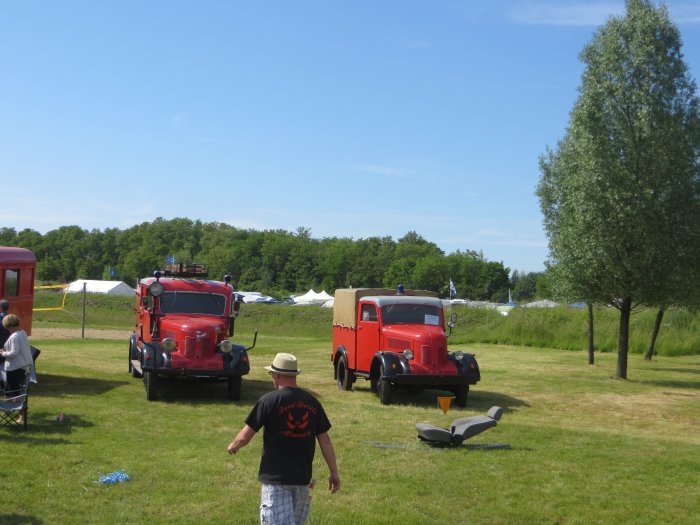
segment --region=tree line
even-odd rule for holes
[[[0,228],[0,245],[30,248],[37,258],[36,280],[47,282],[70,282],[76,279],[121,280],[134,287],[137,280],[163,268],[170,257],[176,262],[205,264],[212,279],[222,279],[225,274],[231,274],[237,289],[262,292],[279,298],[311,289],[333,292],[338,287],[395,287],[400,283],[409,288],[432,290],[444,297],[450,296],[450,278],[460,299],[506,302],[510,290],[514,299],[523,302],[543,297],[548,292],[544,273],[513,273],[501,262],[487,261],[481,252],[465,249],[448,254],[412,230],[396,241],[390,236],[355,239],[334,237],[318,239],[312,238],[310,229],[301,227],[294,231],[241,229],[227,224],[179,218],[168,220],[158,218],[123,230],[114,228],[86,230],[77,226],[64,226],[43,234],[31,229]]]

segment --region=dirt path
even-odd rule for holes
[[[30,339],[33,341],[44,339],[61,339],[82,338],[82,328],[33,328]],[[85,338],[94,339],[112,339],[128,341],[132,332],[129,330],[107,330],[91,329],[85,328]]]

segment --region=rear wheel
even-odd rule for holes
[[[242,376],[228,376],[228,396],[230,400],[236,401],[240,400],[242,387]]]
[[[148,401],[153,401],[157,399],[157,376],[151,371],[144,371],[143,378],[146,391],[146,397]]]
[[[341,355],[338,360],[336,367],[336,371],[337,383],[339,389],[343,390],[348,391],[352,390],[353,376],[353,372],[348,369],[347,364],[347,360],[345,356]]]

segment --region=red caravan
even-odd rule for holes
[[[21,327],[27,334],[31,336],[36,262],[34,254],[28,249],[13,247],[0,247],[0,299],[8,300],[10,304],[10,312],[19,316],[21,320]]]
[[[448,353],[443,304],[434,292],[403,289],[401,294],[388,289],[339,289],[335,291],[333,322],[333,345],[332,358],[335,378],[340,389],[350,390],[357,377],[369,380],[373,391],[378,392],[381,404],[389,404],[392,390],[398,387],[415,388],[432,388],[451,391],[456,396],[455,403],[462,407],[466,405],[469,387],[480,380],[480,371],[473,354],[457,351]],[[448,327],[452,328],[457,317],[454,313]]]

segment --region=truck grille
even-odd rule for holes
[[[185,337],[184,354],[188,359],[200,359],[208,355],[208,349],[210,348],[211,342],[209,337],[204,337],[201,336],[197,337]]]

